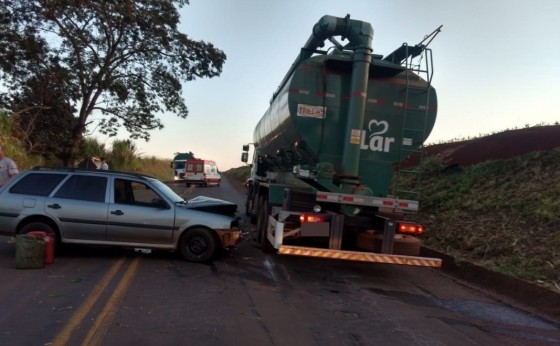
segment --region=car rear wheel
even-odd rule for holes
[[[214,235],[212,230],[200,228],[195,228],[186,232],[181,238],[179,246],[180,246],[180,252],[184,259],[193,262],[208,262],[215,255],[218,245],[218,241]]]
[[[57,233],[48,223],[38,221],[40,222],[33,222],[26,224],[19,230],[18,234],[27,234],[34,231],[38,231],[47,233],[53,240],[55,244],[55,246],[59,246],[60,244],[60,240],[58,236],[57,237]]]

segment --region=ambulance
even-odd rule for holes
[[[215,162],[211,160],[195,159],[187,159],[185,166],[185,178],[186,186],[194,185],[207,186],[219,186],[221,182],[221,177],[217,166]]]

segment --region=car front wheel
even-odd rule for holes
[[[200,228],[195,228],[186,232],[181,238],[179,246],[180,246],[180,252],[184,259],[193,262],[208,262],[215,255],[218,244],[218,239],[212,234],[212,230]]]

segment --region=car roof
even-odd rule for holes
[[[42,166],[34,166],[30,171],[60,172],[77,173],[92,173],[110,175],[117,175],[124,176],[133,177],[145,180],[158,180],[151,176],[143,174],[138,173],[118,171],[108,170],[90,169],[86,168],[66,167]]]

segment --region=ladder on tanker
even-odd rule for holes
[[[426,47],[441,30],[441,26],[425,38],[421,43],[411,47],[405,43],[383,59],[391,62],[400,64],[405,67],[405,84],[402,91],[404,95],[403,110],[402,129],[399,153],[399,164],[394,175],[392,194],[394,198],[418,200],[420,196],[420,181],[423,168],[424,144],[414,150],[414,141],[423,140],[426,136],[431,96],[431,83],[433,75],[432,52]],[[406,157],[418,162],[417,166],[403,166]],[[420,87],[412,80],[420,77],[427,83]],[[411,95],[414,95],[416,106],[410,104]],[[429,39],[426,45],[422,43]]]

